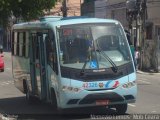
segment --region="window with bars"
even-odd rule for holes
[[[22,57],[28,57],[29,49],[29,33],[28,32],[20,31],[15,31],[13,32],[12,41],[12,55],[14,55]]]

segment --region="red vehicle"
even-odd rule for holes
[[[0,71],[3,72],[4,72],[4,65],[3,54],[0,54]]]

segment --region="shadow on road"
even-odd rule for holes
[[[42,103],[39,101],[38,100],[31,105],[29,105],[25,99],[25,96],[21,96],[23,97],[16,97],[8,98],[0,99],[0,112],[3,114],[40,114],[44,113],[44,114],[48,113],[52,113],[53,110],[52,109],[49,105]]]
[[[25,99],[25,97],[14,97],[12,98],[8,98],[0,99],[0,113],[7,116],[11,116],[13,115],[18,117],[17,119],[21,120],[22,119],[32,119],[37,120],[35,119],[45,120],[49,120],[54,118],[54,119],[58,120],[63,119],[61,120],[68,119],[66,120],[81,119],[87,119],[91,118],[91,115],[110,115],[115,114],[115,111],[111,109],[107,109],[103,107],[94,107],[86,108],[68,109],[62,111],[64,112],[59,112],[53,109],[51,105],[49,104],[43,103],[39,101],[38,100],[33,103],[35,104],[29,105]]]

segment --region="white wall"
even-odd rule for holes
[[[147,5],[148,19],[152,21],[152,23],[153,21],[155,25],[156,24],[160,25],[160,15],[159,11],[160,13],[160,0],[159,1],[159,2],[149,3]],[[152,0],[148,0],[148,2],[152,2]]]
[[[95,9],[95,17],[98,18],[106,18],[106,11],[107,1],[109,0],[98,0],[96,1],[95,2],[95,7],[94,5]]]

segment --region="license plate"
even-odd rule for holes
[[[109,100],[96,100],[96,105],[108,105],[109,104]]]

